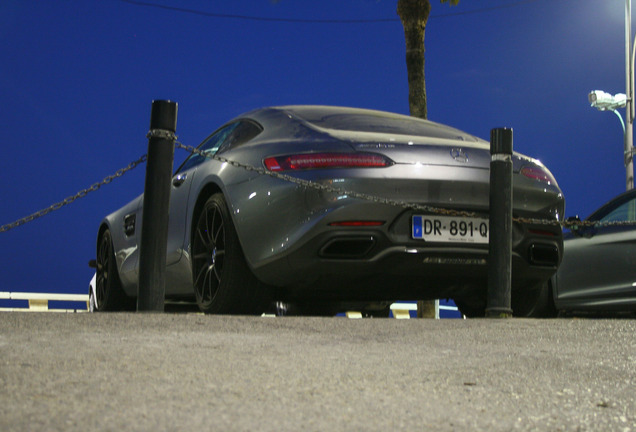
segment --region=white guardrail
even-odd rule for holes
[[[28,307],[0,307],[0,312],[47,312],[70,313],[83,313],[89,311],[89,294],[68,294],[46,293],[16,292],[0,292],[0,300],[24,300],[28,301]],[[399,319],[411,319],[411,311],[417,311],[417,303],[393,303],[390,308],[394,318]],[[85,306],[71,309],[55,308],[49,308],[49,301],[82,302]],[[446,310],[457,311],[456,307],[440,305],[436,301],[436,319],[440,319],[439,310]],[[345,314],[350,319],[362,318],[361,312],[349,311]]]
[[[0,312],[44,312],[79,313],[90,311],[90,298],[89,294],[71,294],[49,293],[15,292],[0,292],[0,300],[24,300],[28,301],[28,307],[0,307]],[[410,319],[412,311],[417,311],[417,303],[413,302],[396,302],[391,305],[390,308],[394,318],[399,319]],[[82,303],[82,307],[68,309],[58,308],[49,308],[49,301],[77,302]],[[458,311],[457,307],[441,305],[437,299],[435,302],[435,318],[440,319],[440,310]],[[362,318],[361,312],[349,311],[345,314],[350,319]],[[89,285],[89,290],[94,292],[95,286],[95,275]]]
[[[28,300],[28,307],[0,307],[0,311],[9,312],[40,312],[44,311],[65,313],[88,312],[89,294],[69,294],[47,293],[15,292],[0,292],[0,300]],[[84,307],[79,308],[67,309],[49,308],[49,301],[82,302]]]
[[[397,302],[391,305],[390,308],[392,312],[394,318],[399,319],[409,319],[412,311],[417,311],[417,303],[403,302],[405,303]],[[440,311],[444,310],[451,311],[458,311],[457,306],[440,305],[439,300],[435,300],[435,319],[440,319]]]

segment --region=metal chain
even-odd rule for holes
[[[171,131],[163,129],[152,129],[147,133],[146,138],[150,139],[153,138],[158,138],[167,140],[176,141],[178,137]]]
[[[329,192],[370,201],[376,203],[389,205],[431,213],[449,216],[470,217],[476,217],[477,213],[466,211],[440,208],[381,197],[369,194],[346,190],[276,172],[270,171],[262,167],[255,167],[251,165],[235,161],[216,155],[211,155],[192,146],[185,145],[180,142],[176,141],[174,146],[183,150],[239,168],[276,178],[308,188]],[[587,221],[563,221],[544,219],[516,217],[512,221],[524,224],[561,226],[570,229],[582,227],[631,226],[636,225],[636,221],[615,221],[609,222]]]
[[[389,205],[431,213],[451,216],[474,217],[478,216],[473,212],[450,209],[439,208],[413,203],[406,202],[338,188],[328,185],[315,182],[268,170],[262,167],[255,167],[251,165],[231,160],[221,156],[208,154],[191,146],[184,145],[176,141],[175,146],[191,153],[194,153],[206,158],[216,160],[230,165],[239,168],[276,178],[305,187],[325,192],[335,193],[376,203]]]
[[[636,225],[636,221],[608,221],[604,222],[598,221],[565,221],[560,223],[564,227],[570,229],[580,227],[613,227],[632,226]]]
[[[441,215],[460,217],[476,217],[477,213],[468,211],[441,208],[402,201],[343,189],[315,182],[268,170],[262,167],[257,167],[225,158],[217,155],[211,155],[192,146],[185,145],[180,142],[176,141],[177,136],[172,133],[166,134],[161,130],[150,130],[149,136],[160,136],[167,139],[175,140],[175,148],[179,148],[193,154],[197,154],[203,157],[214,160],[261,175],[265,175],[315,190],[339,194],[372,202]],[[32,221],[59,209],[95,191],[143,163],[148,159],[146,154],[125,167],[106,177],[101,181],[90,186],[65,199],[37,212],[8,224],[0,226],[0,233],[7,231]],[[618,221],[606,222],[584,221],[564,221],[517,217],[512,220],[521,223],[539,225],[558,225],[570,229],[582,227],[629,226],[636,225],[635,221]]]
[[[78,199],[84,197],[89,193],[100,189],[103,185],[111,183],[114,179],[120,177],[127,172],[135,168],[140,164],[146,161],[148,155],[144,155],[137,160],[130,163],[127,167],[120,169],[113,174],[106,177],[100,182],[94,184],[88,188],[81,190],[74,195],[70,196],[59,202],[55,203],[48,207],[14,222],[4,225],[0,227],[0,232],[4,232],[22,225],[44,216],[69,204],[72,203]]]

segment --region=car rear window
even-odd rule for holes
[[[292,109],[289,111],[307,122],[321,128],[348,131],[355,131],[404,135],[425,136],[430,137],[476,141],[476,138],[459,130],[432,122],[412,117],[389,113],[368,110],[354,109],[343,109],[324,107],[301,107]]]

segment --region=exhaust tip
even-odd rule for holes
[[[349,259],[362,258],[369,253],[374,246],[376,242],[375,238],[371,236],[366,236],[362,237],[349,237],[333,239],[326,243],[322,248],[319,253],[321,257],[330,258],[340,258]]]
[[[556,267],[559,262],[559,254],[558,249],[555,245],[541,244],[532,244],[529,249],[529,260],[531,264],[541,266],[552,266]]]

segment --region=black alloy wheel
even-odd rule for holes
[[[95,311],[111,311],[122,310],[126,308],[126,298],[122,290],[121,283],[117,270],[112,239],[111,234],[109,230],[105,230],[100,238],[97,250],[96,267],[97,265],[96,276]]]
[[[206,313],[224,314],[235,313],[255,313],[254,306],[256,299],[255,293],[258,283],[246,264],[244,256],[224,198],[222,194],[216,194],[208,199],[199,215],[194,228],[192,246],[192,264],[194,288],[196,300],[200,310]]]

